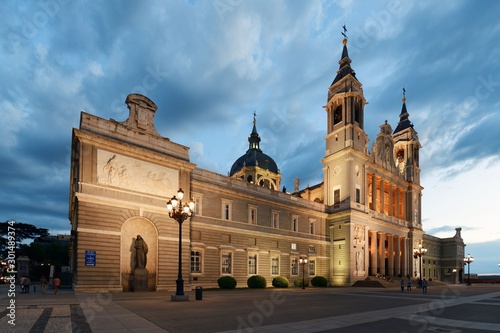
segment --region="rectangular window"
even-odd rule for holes
[[[279,275],[279,257],[272,257],[271,260],[271,274],[274,275]]]
[[[309,221],[310,223],[310,234],[315,234],[315,220],[311,220]]]
[[[272,211],[274,212],[272,212],[272,216],[271,227],[274,228],[279,228],[279,214],[280,213]]]
[[[230,201],[224,200],[222,203],[222,219],[224,220],[228,220],[228,221],[232,220],[232,202]]]
[[[202,259],[201,252],[199,251],[191,251],[191,272],[194,273],[201,273],[201,265]]]
[[[253,206],[250,206],[248,212],[248,223],[253,224],[257,224],[257,208]]]
[[[257,255],[252,255],[248,257],[248,274],[257,274]]]
[[[314,276],[315,274],[315,262],[314,258],[312,261],[310,258],[309,263],[309,274],[310,276]]]
[[[298,275],[298,259],[296,258],[291,258],[291,275]]]
[[[231,274],[232,269],[232,253],[226,252],[225,252],[221,254],[221,273],[224,274]]]
[[[356,188],[356,203],[360,203],[360,189],[358,188]]]
[[[298,224],[299,220],[298,216],[292,216],[292,231],[297,232],[298,230]]]
[[[295,243],[291,243],[291,249],[293,250],[297,250],[297,244]]]

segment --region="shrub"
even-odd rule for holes
[[[303,279],[302,278],[298,278],[294,280],[294,286],[297,287],[302,287],[302,286]],[[305,287],[309,286],[309,280],[307,279],[305,279],[304,282]]]
[[[325,277],[321,276],[316,276],[311,279],[311,285],[317,287],[327,287],[328,285],[328,281]]]
[[[250,277],[249,277],[247,281],[247,286],[250,288],[265,288],[267,287],[267,283],[266,279],[262,276],[258,275],[254,275]]]
[[[272,285],[277,288],[288,288],[289,284],[289,283],[288,279],[284,276],[278,276],[272,279]]]
[[[221,289],[233,289],[236,287],[237,283],[236,279],[234,277],[230,276],[221,276],[217,281],[218,284]]]

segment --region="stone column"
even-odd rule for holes
[[[377,235],[379,236],[378,253],[378,273],[385,275],[385,234],[381,232]]]
[[[395,239],[395,264],[394,268],[395,272],[395,275],[398,275],[402,273],[401,270],[401,240],[399,235],[395,235],[394,237]]]
[[[364,252],[364,267],[365,275],[369,275],[369,267],[368,269],[369,263],[369,255],[370,257],[369,251],[369,247],[368,249],[369,243],[369,229],[367,226],[365,229],[365,234],[364,236],[365,242],[363,246]]]
[[[393,235],[389,234],[387,234],[388,246],[388,275],[393,276],[394,274],[394,248],[393,244],[394,240]]]
[[[388,215],[393,216],[394,216],[393,205],[393,188],[392,184],[389,184],[389,200]]]
[[[377,252],[378,252],[377,245],[377,232],[373,230],[370,230],[369,233],[371,241],[370,244],[370,253],[369,264],[370,268],[369,274],[373,276],[376,275],[378,269]]]
[[[372,210],[376,211],[377,193],[377,178],[375,174],[375,172],[372,176],[372,206],[373,204]]]
[[[408,266],[408,238],[404,237],[402,237],[402,274],[405,278],[409,273]]]
[[[385,201],[384,184],[384,180],[385,179],[381,178],[380,183],[380,213],[385,214]]]
[[[396,187],[396,201],[395,212],[395,216],[399,219],[401,218],[400,209],[400,192],[399,187]]]

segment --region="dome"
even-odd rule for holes
[[[273,159],[269,156],[256,149],[248,149],[246,153],[236,160],[231,168],[229,176],[231,176],[240,171],[244,167],[253,167],[258,166],[258,167],[269,171],[274,173],[278,173],[278,169],[277,165]]]
[[[248,136],[249,148],[245,154],[238,158],[233,164],[229,173],[229,176],[232,176],[239,172],[244,168],[253,167],[258,167],[262,169],[267,170],[275,174],[279,174],[279,170],[275,161],[269,156],[263,153],[259,145],[261,139],[257,131],[256,126],[255,113],[254,115],[253,128],[251,133],[249,137]]]

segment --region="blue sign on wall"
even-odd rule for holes
[[[90,250],[86,250],[85,253],[85,266],[96,266],[96,251]]]

